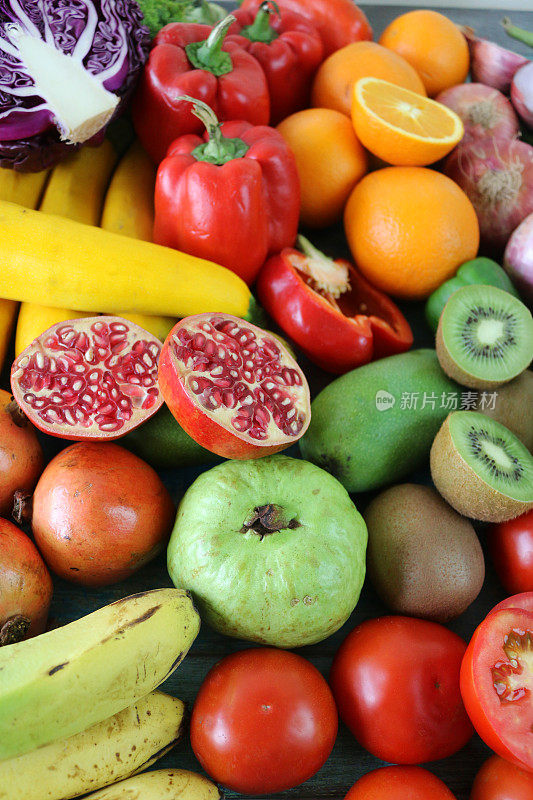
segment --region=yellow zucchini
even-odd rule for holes
[[[135,141],[120,161],[114,173],[106,195],[101,222],[101,228],[139,240],[152,241],[154,214],[154,197],[156,169],[139,142]]]
[[[254,311],[254,301],[248,287],[236,274],[217,264],[159,245],[134,239],[38,211],[32,211],[7,202],[0,202],[0,297],[67,308],[78,306],[90,311],[115,314],[121,311],[179,317],[206,312],[223,312],[243,317]]]
[[[18,303],[12,300],[0,299],[0,372],[3,368],[6,356],[8,350],[17,313]]]
[[[4,200],[17,203],[25,207],[34,209],[38,207],[42,196],[49,173],[47,170],[35,173],[23,173],[10,169],[0,168],[0,200]]]
[[[120,161],[114,173],[105,198],[101,227],[109,231],[136,239],[151,242],[154,216],[154,196],[156,169],[139,142],[135,141]],[[177,320],[171,317],[137,314],[121,311],[119,315],[146,329],[161,340],[164,341]]]
[[[88,315],[84,312],[79,312],[63,308],[55,308],[27,302],[21,304],[18,316],[15,341],[15,355],[17,356],[38,336],[54,324],[70,319],[82,318]]]
[[[62,216],[90,225],[99,225],[106,190],[118,158],[116,151],[107,139],[98,147],[84,147],[56,166],[52,172],[41,203],[40,209],[46,213]],[[23,350],[39,335],[53,325],[64,320],[84,317],[87,313],[75,311],[71,308],[52,308],[47,305],[29,304],[22,303],[17,324],[15,347],[17,356]]]
[[[40,211],[65,217],[90,225],[99,225],[106,191],[119,156],[110,141],[105,140],[99,147],[85,146],[55,167],[52,172],[40,206]]]

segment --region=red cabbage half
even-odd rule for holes
[[[99,139],[110,120],[118,114],[131,91],[149,50],[150,38],[148,30],[142,23],[142,14],[135,0],[0,0],[0,166],[26,171],[35,171],[51,166],[85,142]]]

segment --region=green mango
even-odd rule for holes
[[[436,333],[440,316],[448,300],[455,291],[468,285],[490,285],[507,292],[519,299],[521,298],[504,269],[491,259],[484,257],[479,257],[463,264],[458,270],[455,276],[444,283],[431,294],[426,303],[425,312],[428,325]]]
[[[215,463],[221,461],[220,457],[197,444],[183,429],[172,415],[167,406],[163,405],[160,411],[143,424],[129,433],[120,440],[120,444],[130,450],[155,468],[161,470]]]
[[[364,581],[367,532],[365,523],[344,488],[330,474],[307,462],[282,455],[275,455],[258,459],[225,462],[200,475],[186,492],[179,506],[175,526],[168,547],[168,570],[175,585],[190,591],[203,619],[222,634],[277,647],[290,648],[318,642],[337,631],[346,621],[355,607]]]
[[[441,371],[435,350],[422,349],[385,358],[358,368],[333,381],[312,402],[310,427],[299,444],[304,458],[327,470],[337,478],[349,492],[363,492],[378,488],[401,479],[425,463],[434,438],[447,414],[455,408],[460,408],[462,390]]]

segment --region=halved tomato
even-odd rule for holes
[[[504,609],[515,608],[533,612],[533,592],[525,592],[516,594],[509,597],[502,601],[491,610],[491,614]]]
[[[491,612],[476,630],[467,649],[461,666],[460,685],[464,704],[475,729],[488,746],[503,758],[526,770],[533,772],[533,611],[510,607]]]

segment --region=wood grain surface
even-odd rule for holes
[[[298,788],[272,797],[325,800],[342,800],[347,790],[359,776],[383,764],[360,747],[345,727],[341,725],[333,753],[318,774]],[[52,612],[53,623],[60,625],[78,618],[112,601],[136,592],[171,585],[163,556],[129,580],[100,591],[90,591],[56,580]],[[224,655],[251,645],[240,641],[225,638],[203,625],[201,632],[190,653],[177,671],[164,685],[164,689],[192,704],[199,687],[210,667]],[[467,800],[474,775],[490,752],[476,735],[461,752],[446,760],[428,765],[433,772],[446,782],[459,800]],[[337,634],[317,645],[300,649],[298,653],[310,659],[326,677],[333,655],[348,632],[361,621],[388,613],[366,582],[359,604],[351,618]],[[487,557],[487,574],[484,587],[478,599],[460,618],[450,624],[450,628],[467,639],[487,612],[505,596]],[[472,11],[455,9],[440,9],[458,23],[472,25],[479,34],[526,54],[528,49],[507,38],[499,25],[502,13],[495,11]],[[415,331],[415,347],[432,346],[432,340],[423,318],[421,306],[412,304],[402,306]],[[201,771],[188,743],[183,743],[162,760],[157,766],[186,768]],[[406,9],[399,6],[363,6],[369,17],[377,37],[390,20]],[[313,234],[313,240],[333,255],[348,254],[341,230],[330,230],[319,235]],[[176,501],[198,473],[189,470],[162,475]],[[513,12],[513,21],[522,27],[533,28],[533,12]],[[330,379],[313,369],[308,371],[314,394]],[[353,496],[360,511],[364,510],[369,497]],[[428,471],[411,477],[416,482],[429,482]],[[227,798],[237,798],[236,794],[227,791]],[[483,531],[480,527],[480,537],[483,543]],[[259,740],[254,746],[261,748]]]

